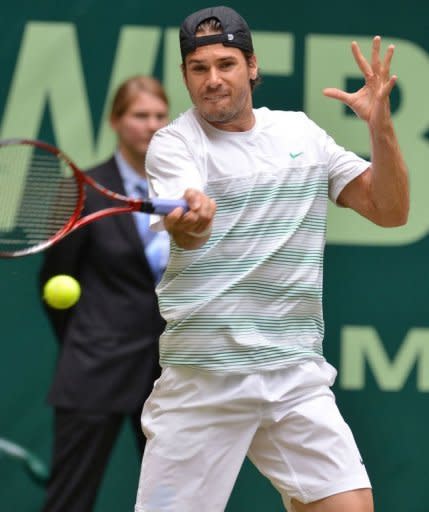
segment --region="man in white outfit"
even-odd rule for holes
[[[354,94],[327,88],[323,94],[346,103],[368,126],[371,143],[371,163],[337,145],[333,139],[301,112],[272,111],[267,108],[253,109],[252,90],[258,80],[258,67],[247,22],[229,7],[211,7],[189,15],[179,30],[184,81],[195,106],[153,136],[146,159],[151,195],[186,198],[191,211],[184,213],[179,207],[164,219],[153,218],[154,229],[167,229],[172,241],[169,265],[157,289],[161,312],[168,323],[159,343],[163,372],[143,410],[142,423],[148,442],[143,460],[135,512],[223,512],[245,456],[274,484],[289,512],[373,512],[371,484],[351,432],[337,408],[331,389],[337,371],[323,358],[322,272],[328,198],[340,206],[351,208],[380,226],[396,226],[406,223],[409,207],[407,170],[398,145],[390,115],[389,96],[397,78],[389,75],[393,49],[390,45],[382,61],[380,57],[380,37],[374,37],[370,64],[366,61],[356,43],[352,44],[353,55],[365,78],[365,85]]]

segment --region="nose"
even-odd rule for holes
[[[162,127],[162,121],[156,116],[150,116],[148,119],[148,126],[150,130],[154,132],[158,130],[158,129]]]
[[[207,81],[207,85],[212,88],[217,87],[219,86],[221,82],[221,78],[219,73],[216,67],[212,66],[214,67],[211,67],[208,73]]]

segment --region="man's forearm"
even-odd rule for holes
[[[372,163],[371,195],[375,206],[381,216],[383,225],[391,225],[393,226],[405,224],[407,220],[409,208],[409,194],[408,171],[397,140],[392,123],[389,121],[388,125],[381,130],[370,130],[372,153],[371,157]]]

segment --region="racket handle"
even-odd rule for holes
[[[183,199],[178,199],[174,200],[170,199],[165,199],[155,198],[150,201],[151,207],[149,213],[161,215],[167,215],[176,208],[181,207],[186,213],[189,209],[187,202]],[[142,211],[149,211],[147,210],[142,206]]]

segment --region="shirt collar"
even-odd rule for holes
[[[130,195],[135,195],[135,190],[137,185],[145,188],[147,187],[147,183],[146,179],[141,176],[135,171],[133,167],[129,165],[119,150],[117,149],[114,155],[126,192]]]

